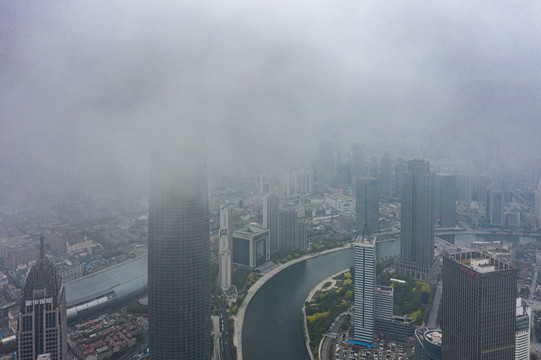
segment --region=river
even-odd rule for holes
[[[254,296],[247,307],[243,328],[243,358],[249,360],[310,360],[304,341],[301,324],[301,308],[310,291],[320,282],[327,277],[353,265],[353,249],[346,249],[308,259],[288,267],[267,281]]]

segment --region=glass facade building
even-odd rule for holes
[[[195,151],[185,150],[176,152],[165,152],[155,157],[151,177],[148,232],[149,232],[148,249],[149,332],[150,357],[154,360],[183,359],[208,359],[210,354],[210,254],[208,194],[206,163],[202,156]]]

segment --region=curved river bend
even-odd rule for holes
[[[310,360],[304,341],[301,324],[301,308],[310,291],[320,282],[327,277],[332,275],[353,265],[353,249],[346,249],[305,260],[283,270],[267,281],[254,296],[247,307],[244,320],[242,337],[243,351],[243,358],[249,360]]]

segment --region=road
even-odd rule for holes
[[[533,299],[535,295],[538,274],[539,270],[537,266],[534,266],[533,271],[532,281],[530,287],[530,298],[532,298]]]
[[[324,336],[322,346],[321,344],[320,360],[329,360],[332,353],[332,345],[334,342],[335,338],[327,335],[334,334],[340,334],[340,328],[344,320],[343,318],[345,314],[341,314],[334,324],[331,328],[329,332]]]
[[[428,317],[427,327],[430,329],[435,329],[436,327],[436,322],[438,310],[440,304],[442,291],[442,287],[441,280],[440,281],[437,285],[436,291],[430,310],[429,319]]]
[[[219,300],[216,296],[212,295],[213,300],[220,310],[222,315],[223,322],[223,326],[222,337],[220,341],[223,358],[225,360],[233,360],[232,341],[232,335],[230,327],[230,322],[227,311],[224,304]]]

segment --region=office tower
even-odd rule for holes
[[[358,234],[362,234],[365,229],[365,224],[368,229],[368,233],[375,233],[379,232],[379,187],[377,179],[373,178],[357,178],[356,207],[356,228]]]
[[[254,224],[250,224],[234,232],[233,233],[233,262],[238,264],[247,266],[253,269],[265,263],[270,260],[269,230]]]
[[[488,188],[492,182],[492,176],[484,174],[480,174],[476,182],[475,187],[472,186],[472,200],[477,201],[482,204],[486,206]]]
[[[456,202],[457,198],[456,181],[456,176],[444,174],[437,174],[434,179],[434,208],[436,223],[441,227],[454,227],[456,224]]]
[[[365,152],[364,147],[361,143],[357,143],[352,145],[352,158],[351,162],[352,166],[352,179],[354,183],[358,177],[366,177],[366,169]]]
[[[537,228],[541,225],[541,183],[539,183],[537,188],[535,192],[534,209],[534,213],[536,217]]]
[[[490,189],[488,195],[489,197],[487,201],[488,205],[488,216],[490,220],[490,224],[493,226],[502,226],[504,223],[504,194],[502,190],[498,190]]]
[[[392,160],[390,153],[387,151],[385,151],[380,164],[379,181],[381,192],[380,191],[381,197],[389,199],[393,195]]]
[[[355,279],[354,292],[355,290],[354,305],[354,340],[369,344],[373,344],[375,321],[375,292],[376,270],[375,237],[364,236],[359,235],[354,245]]]
[[[428,279],[428,273],[433,263],[434,255],[434,225],[433,202],[433,178],[429,170],[429,162],[419,159],[408,161],[408,171],[404,178],[404,182],[401,200],[401,250],[400,261],[396,263],[398,269],[400,273],[410,275],[424,279]]]
[[[204,157],[197,148],[191,148],[187,145],[180,145],[181,148],[167,149],[154,155],[149,202],[148,239],[149,346],[151,360],[175,359],[209,359],[210,350],[210,252],[207,171]]]
[[[396,197],[400,198],[402,192],[403,178],[407,172],[407,165],[401,157],[400,157],[396,159],[395,168],[394,180],[393,187],[393,195]]]
[[[466,175],[457,175],[456,179],[457,185],[457,201],[465,202],[469,202],[472,200],[471,177],[472,176]]]
[[[414,360],[442,360],[442,334],[441,330],[435,329],[420,328],[415,330],[415,337]]]
[[[304,219],[297,219],[295,238],[295,249],[305,250],[306,248],[307,234],[307,225]],[[297,213],[298,215],[298,210]]]
[[[442,272],[442,324],[443,344],[442,353],[444,359],[457,360],[467,359],[472,360],[484,360],[513,359],[515,355],[516,302],[517,288],[516,282],[517,269],[507,264],[483,254],[473,251],[444,256]]]
[[[40,356],[55,360],[67,360],[67,319],[66,296],[62,280],[53,263],[45,257],[43,236],[40,241],[40,257],[28,274],[22,295],[21,304],[18,320],[17,340],[18,344],[18,359],[25,360],[34,360]]]
[[[391,320],[393,316],[393,301],[394,291],[393,287],[380,285],[376,285],[375,290],[375,321],[382,320]]]
[[[515,360],[530,360],[530,339],[531,317],[531,310],[528,306],[526,308],[522,306],[522,298],[516,298],[516,318],[515,341]]]
[[[279,250],[278,231],[278,219],[279,197],[274,194],[269,194],[264,197],[263,202],[263,226],[269,230],[270,236],[270,251],[274,252]]]
[[[337,163],[337,173],[336,178],[334,182],[334,184],[340,187],[350,186],[352,181],[351,172],[351,165],[349,161],[348,162],[344,161],[341,161]]]
[[[327,190],[328,186],[332,184],[334,180],[336,174],[337,166],[337,157],[336,148],[335,144],[331,141],[325,141],[321,140],[319,144],[319,152],[316,166],[317,182],[317,186],[319,191],[323,191]]]
[[[294,209],[280,209],[278,212],[278,234],[279,250],[283,250],[300,249],[296,241],[297,229],[297,211]]]
[[[232,258],[231,251],[232,229],[232,207],[228,206],[222,205],[220,209],[220,218],[219,241],[220,263],[219,273],[220,282],[220,286],[225,289],[231,286],[231,272]]]
[[[379,164],[378,157],[376,156],[372,156],[370,162],[368,169],[368,177],[379,178]]]

